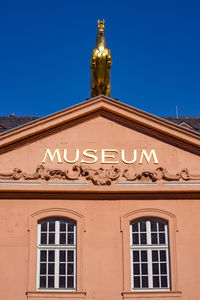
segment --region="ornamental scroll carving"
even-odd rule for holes
[[[110,169],[100,168],[95,169],[95,168],[86,167],[78,165],[73,166],[71,170],[51,169],[45,168],[42,164],[36,168],[34,173],[29,174],[25,172],[18,168],[14,168],[12,172],[8,173],[4,173],[0,172],[0,181],[23,181],[38,180],[47,181],[51,180],[60,181],[76,181],[80,180],[84,178],[89,181],[96,185],[110,185],[114,182],[122,182],[126,181],[131,182],[149,182],[170,181],[174,182],[181,181],[193,181],[200,180],[200,174],[195,175],[190,173],[188,169],[186,168],[175,174],[170,174],[164,167],[159,167],[152,171],[145,170],[140,172],[136,172],[134,167],[127,168],[123,170],[117,167],[112,166]]]

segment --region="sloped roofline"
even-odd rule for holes
[[[9,130],[0,134],[0,148],[31,136],[42,132],[68,122],[101,110],[110,111],[113,115],[117,115],[134,122],[161,133],[167,136],[172,137],[187,144],[190,144],[200,149],[200,133],[181,127],[177,124],[162,118],[133,107],[127,104],[125,104],[115,99],[102,95],[96,97],[87,99],[86,101],[79,103],[75,105],[32,121]]]

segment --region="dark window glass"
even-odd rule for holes
[[[153,233],[152,232],[151,237],[152,244],[158,244],[157,235],[157,233]]]
[[[145,232],[146,232],[146,221],[141,221],[140,224],[140,231]]]
[[[160,266],[161,270],[161,274],[167,274],[167,264],[165,263],[161,263]]]
[[[135,262],[139,262],[139,251],[133,251],[133,261]]]
[[[161,287],[168,287],[167,280],[167,276],[161,276]]]
[[[134,264],[133,267],[133,271],[134,275],[140,275],[140,265],[138,264]]]
[[[132,224],[132,231],[134,232],[138,232],[138,223],[134,223],[136,224]]]
[[[142,266],[142,274],[144,275],[148,274],[148,266],[149,265],[145,264],[140,265]]]
[[[159,274],[159,267],[158,263],[153,263],[153,274]]]
[[[46,273],[46,263],[40,263],[40,273],[41,275],[45,275]]]
[[[49,233],[49,244],[55,244],[55,233]]]
[[[47,222],[43,223],[41,223],[41,231],[47,231]]]
[[[60,262],[65,262],[66,260],[66,251],[62,250],[60,250],[59,253],[59,258]]]
[[[66,231],[66,222],[62,221],[60,221],[60,231]]]
[[[151,231],[157,231],[157,222],[155,222],[151,221]]]
[[[65,277],[64,276],[60,276],[59,279],[59,288],[65,288]]]
[[[60,265],[59,263],[59,274],[61,275],[65,275],[66,273],[66,264],[65,263],[61,263]]]
[[[55,221],[50,221],[49,224],[49,231],[55,231]]]
[[[40,276],[40,288],[46,288],[46,277],[44,276]]]
[[[70,250],[69,250],[67,254],[67,258],[68,262],[73,262],[74,260],[74,252]]]
[[[74,273],[74,268],[73,264],[69,263],[71,264],[68,264],[67,269],[67,274],[69,275],[73,275]]]
[[[164,224],[162,223],[157,224],[159,225],[159,231],[165,231]]]
[[[40,253],[40,261],[42,262],[47,260],[47,251],[45,250],[41,250]]]
[[[45,233],[41,233],[41,244],[47,244],[47,234]]]
[[[60,233],[60,244],[66,244],[66,233]]]
[[[68,276],[67,279],[67,287],[69,288],[73,288],[74,286],[74,280],[73,276]]]
[[[48,276],[48,288],[54,288],[54,277],[52,276]]]
[[[133,234],[133,244],[139,244],[139,238],[138,234]]]
[[[160,261],[166,261],[166,251],[165,250],[161,250],[160,253]]]
[[[154,289],[155,287],[159,287],[159,276],[153,276],[153,285]]]
[[[146,276],[142,276],[142,287],[144,288],[148,288],[148,277]]]
[[[142,262],[146,262],[147,260],[147,251],[145,250],[143,251],[141,251],[141,260]]]
[[[136,288],[140,288],[140,277],[136,276],[134,278],[134,287]]]
[[[68,231],[73,232],[74,230],[74,224],[72,223],[68,223]]]
[[[141,233],[140,236],[141,240],[141,244],[146,244],[147,243],[146,238],[146,233]]]
[[[54,263],[49,263],[48,266],[48,274],[54,274]]]
[[[54,250],[49,250],[48,254],[49,254],[48,260],[50,261],[48,262],[53,262],[55,259],[55,254]]]
[[[68,244],[74,244],[74,234],[73,233],[69,233],[68,236]]]
[[[153,250],[152,253],[152,261],[158,261],[158,251],[157,250]]]
[[[159,243],[161,244],[165,244],[165,233],[159,233]]]

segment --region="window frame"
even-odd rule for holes
[[[64,292],[69,294],[73,299],[77,295],[81,297],[85,295],[85,276],[83,275],[84,271],[84,263],[86,256],[84,246],[84,234],[86,231],[85,217],[77,211],[73,211],[69,209],[59,208],[50,208],[34,212],[28,219],[27,230],[29,234],[28,260],[28,266],[27,291],[28,299],[31,298],[33,294],[35,298],[41,294],[46,295],[50,295],[46,298],[52,298],[56,297]],[[37,271],[37,256],[38,222],[41,220],[47,218],[61,218],[74,220],[76,223],[77,242],[76,249],[77,247],[76,254],[77,259],[76,266],[76,290],[62,289],[37,289],[37,280],[38,276]]]
[[[77,250],[77,226],[76,221],[68,218],[59,217],[55,218],[56,217],[50,217],[52,218],[47,218],[39,220],[37,227],[37,268],[36,289],[39,291],[48,291],[52,290],[52,291],[56,290],[69,291],[76,291],[77,281],[76,276],[77,254],[76,256]],[[60,250],[69,251],[73,251],[74,253],[74,287],[72,288],[64,287],[66,288],[60,288],[58,283],[59,277],[59,252]],[[40,287],[40,262],[41,264],[40,255],[40,251],[43,251],[41,250],[47,251],[51,250],[54,251],[54,269],[55,267],[54,273],[54,277],[53,275],[55,281],[54,283],[54,287],[51,288],[47,287]],[[59,236],[61,232],[59,228],[59,223],[61,220],[65,221],[67,225],[68,222],[73,222],[75,226],[74,227],[74,244],[68,245],[70,244],[60,244],[59,240]],[[42,236],[41,224],[46,221],[47,222],[55,221],[55,243],[53,244],[48,243],[44,244],[41,243],[41,234]],[[47,237],[48,235],[49,230],[47,228]],[[48,264],[48,260],[47,258],[47,262]]]
[[[167,221],[159,218],[151,217],[152,218],[147,217],[143,218],[135,219],[130,221],[130,252],[131,274],[131,291],[153,291],[155,292],[170,291],[171,284],[170,280],[171,276],[170,268],[169,247],[169,242],[168,223]],[[140,287],[138,288],[134,286],[134,276],[133,263],[134,265],[133,258],[133,251],[147,251],[147,261],[144,263],[147,264],[147,275],[144,277],[148,277],[148,283],[149,287]],[[166,251],[166,261],[167,271],[165,276],[167,276],[167,287],[153,287],[153,262],[152,255],[153,251]],[[139,223],[145,220],[146,232],[146,243],[142,244],[140,239],[137,244],[134,244],[133,239],[134,232],[132,230],[132,224],[138,224],[139,229]],[[161,231],[157,227],[157,231],[152,231],[151,226],[151,222],[159,223],[164,225],[164,229],[165,239],[166,243],[164,244],[157,243],[153,244],[151,240],[151,234],[156,232],[157,236],[157,242],[158,240],[158,235]],[[142,266],[142,262],[139,258],[138,264]],[[142,275],[141,274],[135,277],[140,277],[140,285],[141,283],[141,279]],[[141,232],[138,228],[139,240]],[[160,260],[158,257],[158,264],[160,264]],[[162,274],[159,274],[159,281]]]
[[[140,209],[128,212],[121,217],[121,221],[120,228],[122,235],[122,244],[123,258],[122,262],[123,268],[123,286],[122,295],[124,295],[124,299],[126,299],[126,294],[128,298],[129,297],[135,295],[142,292],[146,295],[153,296],[153,292],[165,295],[165,293],[170,293],[171,295],[175,292],[176,294],[180,290],[178,278],[177,261],[176,240],[176,236],[178,231],[177,226],[176,217],[170,212],[155,208],[143,208],[145,209]],[[168,224],[169,248],[169,263],[171,272],[170,279],[171,285],[169,291],[160,290],[156,292],[155,289],[148,289],[144,291],[143,289],[133,290],[131,282],[131,268],[130,245],[130,222],[139,219],[143,218],[153,218],[165,220]]]

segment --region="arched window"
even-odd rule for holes
[[[132,289],[137,290],[166,290],[170,290],[169,252],[168,233],[168,223],[161,219],[147,218],[140,219],[131,221],[130,225],[131,257],[131,275]]]
[[[49,219],[44,219],[38,222],[37,256],[37,289],[61,289],[76,290],[76,222],[70,219],[62,218],[47,218]]]

